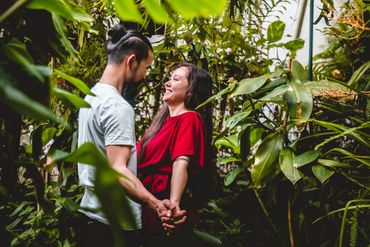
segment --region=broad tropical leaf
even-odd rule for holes
[[[120,19],[126,21],[133,21],[139,23],[144,23],[143,19],[136,5],[134,0],[113,0],[114,5]]]
[[[320,165],[315,165],[313,166],[312,167],[312,171],[316,178],[322,183],[323,183],[328,179],[334,174],[334,171],[333,171],[329,169],[324,166]]]
[[[287,102],[290,115],[290,119],[294,121],[298,126],[305,122],[310,118],[312,112],[313,104],[313,98],[309,88],[303,84],[298,81],[289,82],[290,87],[285,94],[285,98]]]
[[[128,205],[127,197],[123,196],[127,193],[117,181],[120,178],[128,179],[126,177],[112,169],[103,153],[92,143],[85,143],[73,152],[71,153],[62,152],[57,150],[52,155],[54,162],[59,161],[80,162],[86,164],[92,165],[96,168],[95,185],[95,192],[99,199],[102,205],[102,209],[114,231],[113,233],[117,242],[121,242],[121,238],[119,230],[123,226],[135,227],[135,221]]]
[[[299,181],[303,176],[303,175],[297,168],[294,163],[294,154],[290,148],[284,148],[280,153],[279,158],[279,162],[280,168],[284,175],[295,185],[297,181]]]
[[[166,10],[161,4],[161,1],[159,0],[143,0],[144,6],[145,4],[146,9],[155,22],[160,23],[165,23],[170,21],[172,19],[170,19]]]
[[[214,142],[214,145],[218,148],[220,148],[222,146],[227,148],[231,148],[234,152],[236,154],[240,154],[240,147],[238,141],[238,135],[234,134],[236,135],[226,136],[228,137],[224,136],[218,139]]]
[[[269,93],[259,99],[261,101],[272,101],[274,98],[283,94],[289,89],[289,85],[282,85],[280,86],[279,86],[274,89]]]
[[[269,43],[273,43],[280,40],[283,36],[285,28],[285,23],[281,21],[277,20],[279,21],[275,21],[269,25],[267,32],[267,39]]]
[[[72,3],[68,0],[55,0],[51,1],[45,0],[32,0],[27,6],[28,8],[33,9],[45,10],[53,14],[66,18],[70,20],[74,20],[81,21],[90,22],[94,20],[92,16],[86,13],[85,9]]]
[[[59,76],[64,79],[68,81],[78,89],[85,94],[89,94],[92,95],[92,93],[87,85],[81,80],[72,76],[68,75],[61,71],[56,69],[53,70],[55,71],[53,71],[55,75]]]
[[[176,0],[169,0],[168,2],[175,11],[179,14],[186,19],[189,19],[197,17],[208,17],[216,15],[221,15],[223,12],[226,6],[227,2],[226,0],[215,0],[211,1],[205,0],[199,0],[195,1],[191,0],[184,0],[180,1]]]
[[[52,90],[53,93],[57,95],[60,99],[76,108],[77,110],[81,108],[82,107],[90,107],[90,105],[88,103],[78,96],[67,91],[60,89],[56,87],[53,87]]]
[[[230,184],[234,182],[235,178],[244,170],[242,166],[238,166],[240,167],[235,168],[228,173],[224,180],[224,184],[225,186],[229,186]]]
[[[246,111],[243,111],[236,113],[232,116],[230,117],[225,121],[224,128],[232,129],[239,123],[249,116],[251,112],[251,109],[250,109]]]
[[[9,82],[11,81],[10,76],[7,76],[7,73],[0,68],[0,100],[20,114],[38,120],[45,120],[43,121],[51,120],[62,125],[67,126],[67,123],[64,122],[64,120],[58,118],[51,112],[49,108],[33,100],[16,88],[10,85]]]
[[[317,159],[320,153],[320,150],[311,150],[294,157],[294,166],[297,167],[301,167],[312,162]]]
[[[259,77],[255,78],[250,78],[244,79],[239,82],[238,81],[238,86],[232,94],[232,96],[236,96],[241,95],[248,94],[252,93],[256,91],[264,85],[268,79],[274,77],[282,75],[280,71],[277,72],[265,74]]]
[[[278,133],[272,133],[265,138],[259,147],[255,155],[255,160],[252,166],[251,171],[251,175],[254,186],[259,187],[265,185],[266,181],[273,177],[276,173],[278,169],[277,162],[278,158],[283,147],[284,139],[282,134]]]
[[[306,82],[308,79],[308,71],[306,71],[303,67],[297,60],[293,60],[292,62],[292,66],[291,70],[293,78],[300,80],[302,82]]]

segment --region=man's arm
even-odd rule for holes
[[[120,178],[119,183],[125,188],[129,195],[131,199],[141,204],[146,205],[157,212],[159,216],[166,215],[172,211],[170,210],[174,210],[174,206],[167,200],[160,201],[155,197],[146,189],[138,178],[129,170],[127,166],[131,153],[131,146],[119,145],[107,145],[106,149],[108,161],[112,168],[125,176],[130,179]]]

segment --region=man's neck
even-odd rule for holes
[[[123,71],[120,65],[112,64],[108,64],[106,67],[100,80],[101,83],[108,84],[114,87],[115,87],[121,94],[124,86],[124,82],[123,77],[124,79]]]

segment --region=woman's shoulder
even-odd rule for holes
[[[179,114],[179,120],[180,118],[183,122],[184,120],[187,121],[202,121],[202,117],[201,116],[198,112],[194,111],[188,111],[184,113],[183,112],[180,116]]]
[[[177,120],[177,125],[181,127],[190,126],[188,127],[192,126],[193,128],[197,126],[202,126],[203,124],[203,120],[201,116],[198,112],[194,111],[188,111],[184,113],[178,116],[180,117]]]

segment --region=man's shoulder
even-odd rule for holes
[[[134,111],[132,107],[124,98],[120,97],[108,97],[110,98],[105,98],[101,105],[103,109],[120,112],[125,111],[135,112]]]
[[[92,100],[95,101],[100,109],[107,110],[109,109],[119,111],[123,110],[124,111],[133,111],[133,109],[131,105],[122,97],[116,89],[109,85],[106,85],[101,83],[97,83],[92,89],[92,91],[95,95]]]

